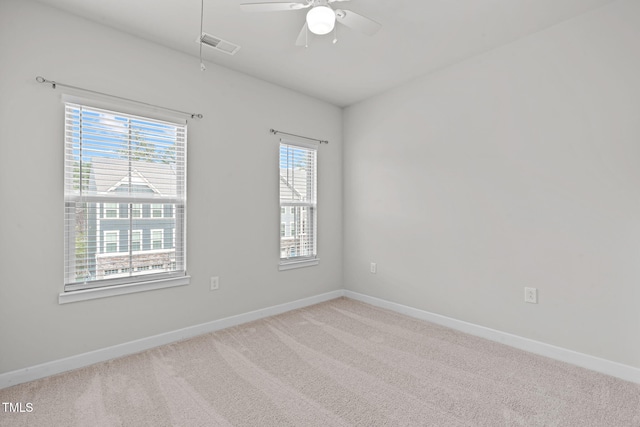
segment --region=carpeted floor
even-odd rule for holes
[[[525,352],[345,298],[335,300],[44,379],[0,390],[0,402],[32,402],[32,413],[0,413],[0,426],[425,426],[540,426],[613,427],[640,426],[640,385],[634,384]]]

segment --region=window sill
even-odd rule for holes
[[[165,288],[188,285],[190,282],[190,276],[184,276],[176,278],[162,279],[135,283],[111,286],[100,288],[64,292],[59,294],[58,300],[59,304],[64,304],[87,300],[109,297],[119,295],[141,292]]]
[[[315,259],[307,259],[300,261],[282,261],[279,266],[279,270],[282,271],[306,267],[317,265],[319,264],[319,259],[317,258]]]

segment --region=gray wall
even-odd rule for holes
[[[348,289],[640,368],[640,1],[629,0],[618,2],[347,108],[344,117],[344,223],[345,285]],[[523,303],[523,286],[539,288],[539,305]],[[378,274],[369,274],[369,262],[378,262]]]
[[[30,1],[2,0],[0,6],[0,208],[0,373],[13,370],[245,312],[319,294],[341,288],[342,272],[342,157],[342,113],[339,108],[211,64],[203,74],[197,59]],[[62,305],[57,304],[57,294],[63,290],[63,111],[60,91],[34,82],[37,75],[82,87],[188,111],[202,112],[204,119],[190,121],[188,132],[188,270],[193,279],[189,286]],[[319,148],[319,266],[279,273],[278,139],[268,132],[272,128],[329,139],[330,143]],[[210,276],[220,275],[220,291],[210,292],[208,286]]]
[[[640,197],[640,129],[637,124],[640,108],[640,2],[624,0],[348,108],[343,117],[341,109],[211,64],[202,74],[197,59],[26,0],[1,0],[0,5],[0,255],[0,373],[21,368],[341,288],[375,296],[630,365],[640,367]],[[206,115],[189,123],[188,243],[190,286],[58,306],[57,295],[63,288],[63,141],[61,93],[34,82],[35,75]],[[272,127],[331,140],[319,150],[319,266],[278,273],[277,139],[267,132]],[[530,305],[523,302],[523,286],[537,286],[541,304]],[[210,293],[207,282],[212,274],[221,276],[221,290]],[[378,275],[369,274],[370,261],[378,262]]]

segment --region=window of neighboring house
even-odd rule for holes
[[[133,232],[132,230],[131,243],[131,250],[134,251],[140,251],[142,247],[142,230],[134,230]]]
[[[280,175],[281,234],[280,243],[280,270],[318,264],[317,248],[317,145],[281,140],[279,165]],[[289,234],[283,233],[283,224],[289,220]],[[285,212],[287,212],[287,217],[285,222]]]
[[[113,253],[118,251],[118,245],[119,231],[104,231],[104,253]]]
[[[141,218],[142,216],[142,204],[131,204],[131,208],[132,218]]]
[[[65,293],[60,294],[60,303],[149,289],[188,284],[190,279],[186,274],[185,246],[186,220],[186,123],[164,121],[91,107],[73,102],[65,102]],[[174,229],[173,243],[165,248],[163,231],[160,227]],[[119,221],[118,230],[109,230],[105,220],[128,217],[129,221]],[[167,267],[138,274],[151,264]],[[100,291],[116,285],[132,285],[112,290],[105,294]],[[73,291],[89,289],[97,291],[73,295]],[[164,210],[173,214],[168,219],[163,216]],[[153,249],[153,260],[147,253]],[[108,278],[104,271],[111,271]],[[115,274],[116,265],[119,273]]]
[[[163,205],[159,204],[152,204],[151,207],[152,217],[155,218],[159,218],[163,217]]]
[[[161,229],[157,229],[155,230],[151,230],[151,247],[153,250],[162,249],[163,243],[163,230]]]
[[[285,237],[286,231],[286,224],[283,222],[281,222],[280,232],[280,236],[283,237]]]
[[[116,203],[105,203],[104,206],[104,218],[117,218],[118,216],[118,204]]]

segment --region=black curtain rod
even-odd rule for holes
[[[270,132],[275,135],[279,133],[287,135],[305,139],[319,142],[321,145],[322,143],[329,144],[328,140],[323,140],[315,138],[312,138],[295,134],[285,132],[273,129],[270,129]]]
[[[91,93],[118,99],[123,100],[164,110],[189,116],[193,118],[203,119],[203,115],[198,113],[191,113],[183,111],[160,106],[127,98],[122,97],[91,90],[49,80],[46,79],[38,75],[35,80],[39,83],[46,83],[51,84],[52,88],[56,89],[57,86],[67,87],[73,89]]]

